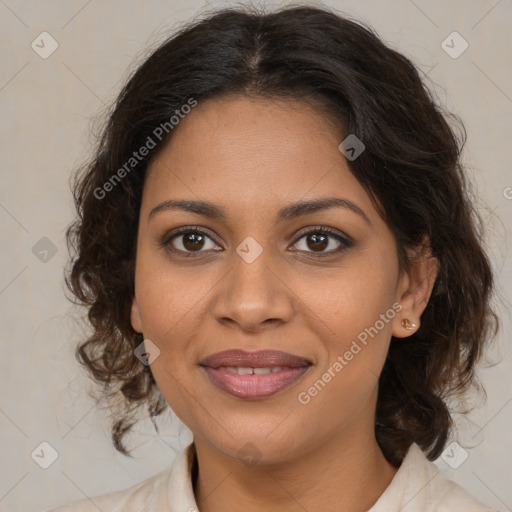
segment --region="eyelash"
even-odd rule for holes
[[[212,233],[198,226],[183,226],[165,235],[160,244],[163,248],[174,254],[178,254],[185,257],[197,257],[197,255],[208,251],[184,251],[174,248],[171,243],[173,240],[181,235],[189,233],[198,233],[206,236],[219,245]],[[326,226],[320,226],[306,231],[300,232],[297,236],[293,245],[297,244],[301,239],[311,234],[327,234],[336,239],[341,244],[338,248],[327,252],[301,251],[297,250],[297,252],[305,252],[314,255],[314,257],[326,257],[341,253],[353,245],[351,241],[332,229]]]

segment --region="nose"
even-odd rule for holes
[[[257,332],[273,324],[280,324],[289,322],[294,315],[294,295],[286,283],[284,274],[279,266],[269,258],[265,250],[255,261],[248,263],[235,252],[232,257],[233,262],[230,270],[220,284],[213,308],[214,315],[218,322],[231,326],[237,326],[244,331]]]

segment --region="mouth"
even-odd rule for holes
[[[233,396],[246,399],[262,399],[273,395],[297,382],[312,366],[312,362],[307,359],[291,354],[278,351],[268,350],[256,352],[245,352],[241,350],[230,350],[211,355],[202,360],[200,364],[212,383],[222,390]]]

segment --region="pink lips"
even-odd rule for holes
[[[211,355],[202,360],[200,364],[204,369],[210,379],[217,387],[234,396],[249,399],[261,399],[272,395],[296,382],[311,367],[311,362],[304,358],[292,354],[271,350],[267,350],[255,352],[247,352],[240,350],[230,350]]]

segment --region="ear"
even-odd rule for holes
[[[131,311],[131,323],[134,330],[139,333],[142,333],[142,323],[140,311],[137,299],[135,295],[134,295],[132,300]]]
[[[392,335],[399,338],[408,337],[419,329],[420,323],[420,318],[427,305],[438,273],[439,265],[439,261],[431,255],[430,243],[427,239],[422,245],[408,251],[408,255],[411,267],[400,276],[397,290],[398,302],[403,306],[399,313],[394,319],[393,324]],[[401,323],[408,319],[409,325],[405,322],[406,327]]]

